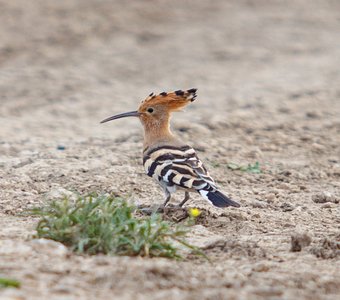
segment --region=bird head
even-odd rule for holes
[[[196,91],[198,90],[193,88],[185,91],[180,90],[173,92],[167,93],[163,92],[158,95],[154,95],[152,92],[140,105],[137,111],[133,111],[115,115],[101,121],[103,123],[117,119],[127,117],[138,117],[141,121],[144,126],[157,126],[162,123],[168,121],[171,113],[177,111],[179,111],[183,108],[189,103],[194,101],[196,97]]]

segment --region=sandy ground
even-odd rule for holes
[[[324,299],[339,299],[340,295],[340,52],[340,1],[270,1],[264,0],[250,1],[181,1],[108,1],[70,0],[48,1],[0,0],[0,276],[14,277],[22,282],[22,288],[0,290],[0,299]],[[187,205],[205,210],[190,238],[206,245],[212,264],[200,259],[190,258],[180,262],[166,260],[119,257],[82,257],[69,253],[61,244],[32,241],[29,237],[34,231],[36,219],[21,215],[28,208],[41,204],[64,189],[84,193],[91,191],[116,192],[142,204],[161,203],[163,195],[156,184],[144,174],[141,162],[142,132],[137,120],[122,120],[100,126],[99,121],[112,114],[135,109],[143,98],[151,92],[159,92],[198,87],[198,99],[186,111],[175,116],[173,122],[174,131],[195,148],[222,189],[243,205],[240,209],[214,209],[196,195]],[[245,165],[260,162],[263,174],[253,174],[227,169],[229,162]],[[301,251],[290,252],[292,235],[303,246]]]

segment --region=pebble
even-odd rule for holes
[[[266,263],[262,262],[255,264],[252,269],[255,272],[266,272],[270,270],[270,266]]]
[[[320,118],[321,117],[319,112],[315,111],[307,111],[309,112],[305,112],[307,113],[305,114],[307,118],[314,119]]]
[[[312,145],[312,149],[316,152],[320,153],[325,151],[326,149],[326,147],[322,145],[317,143],[313,143]]]
[[[269,193],[265,195],[265,199],[269,202],[272,202],[276,199],[276,195],[273,193]]]
[[[246,155],[250,158],[257,159],[263,158],[263,153],[260,149],[257,149],[249,151]]]
[[[253,200],[251,204],[252,207],[257,208],[262,208],[262,209],[267,207],[267,204],[264,202],[257,200]]]
[[[340,176],[340,164],[335,164],[337,165],[334,165],[331,169],[332,172],[334,176]]]
[[[302,248],[310,245],[312,240],[310,236],[306,233],[295,233],[291,235],[291,251],[294,252],[298,252],[302,250]]]
[[[51,200],[62,199],[66,197],[69,198],[73,200],[77,199],[77,195],[76,194],[61,187],[56,187],[52,189],[45,195],[45,196],[47,200]]]
[[[194,147],[197,151],[204,152],[210,148],[210,145],[207,143],[203,141],[195,141]]]
[[[68,249],[62,244],[58,242],[52,240],[44,239],[35,239],[31,241],[31,244],[34,250],[38,252],[43,252],[49,255],[54,256],[58,256],[65,257],[68,253]]]
[[[295,213],[296,214],[306,210],[308,209],[305,207],[299,206],[299,205],[295,208],[293,208]]]
[[[293,211],[295,207],[291,204],[289,203],[285,203],[287,202],[283,203],[280,207],[281,208],[283,212]]]
[[[60,284],[56,285],[56,286],[52,288],[52,291],[56,293],[67,294],[71,294],[74,289],[73,287],[65,284]]]
[[[292,187],[288,184],[286,183],[282,183],[277,186],[279,189],[290,190],[291,188]]]
[[[338,203],[339,201],[339,199],[336,199],[334,195],[331,193],[327,191],[322,191],[322,192],[315,194],[312,197],[312,201],[316,203],[324,203],[329,202]]]

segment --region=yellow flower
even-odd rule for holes
[[[198,208],[190,208],[189,211],[190,216],[195,218],[199,216],[200,216],[201,212]]]

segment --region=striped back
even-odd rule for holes
[[[200,189],[211,190],[216,189],[215,183],[197,156],[194,149],[187,145],[182,146],[164,145],[159,146],[151,149],[145,149],[143,157],[143,165],[148,176],[152,177],[157,181],[166,183],[169,186],[175,185],[182,188],[198,190]]]

